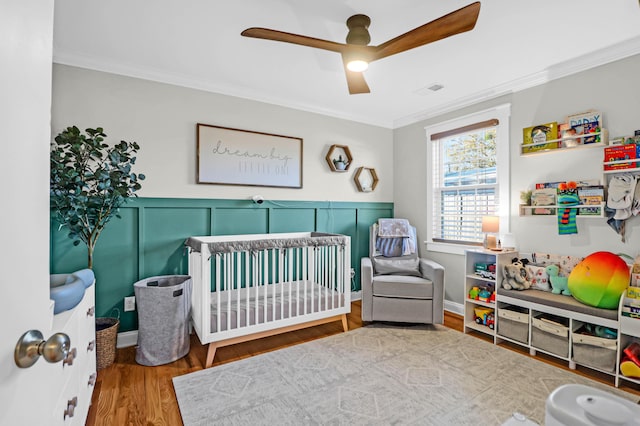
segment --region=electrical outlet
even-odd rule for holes
[[[129,297],[125,297],[124,300],[124,310],[125,312],[130,311],[134,311],[135,309],[135,296],[131,296]]]

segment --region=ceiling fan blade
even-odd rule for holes
[[[351,71],[346,67],[347,61],[344,54],[343,57],[343,64],[349,92],[351,94],[355,94],[370,93],[369,87],[364,77],[362,72],[355,72]]]
[[[376,52],[373,56],[373,60],[381,59],[402,52],[473,29],[476,23],[480,9],[480,2],[476,2],[450,13],[401,35],[382,44],[375,47]]]
[[[241,33],[242,36],[269,40],[285,42],[305,46],[342,53],[347,48],[347,44],[338,43],[321,39],[269,29],[253,27],[245,30]]]

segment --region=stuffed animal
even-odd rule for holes
[[[572,294],[568,288],[568,277],[564,277],[559,275],[559,271],[560,269],[558,265],[552,264],[546,267],[545,269],[549,277],[550,282],[552,287],[552,294],[561,294],[569,296]]]
[[[515,257],[510,264],[503,265],[503,273],[504,277],[502,283],[502,287],[508,290],[512,289],[517,290],[522,290],[529,289],[531,285],[527,271],[526,271],[524,263],[528,263],[527,259],[519,260]]]
[[[617,309],[620,298],[629,285],[630,277],[629,267],[621,257],[611,252],[602,251],[588,255],[573,269],[568,278],[568,287],[575,298],[582,303],[599,308],[610,309]]]

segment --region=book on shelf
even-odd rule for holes
[[[630,144],[625,144],[623,145],[607,146],[604,150],[604,162],[627,160],[638,158],[638,148],[640,145]],[[628,163],[612,164],[604,164],[604,170],[611,170],[635,168],[637,167],[637,162],[626,162]]]
[[[555,209],[549,208],[545,208],[542,206],[552,206],[556,204],[557,194],[557,188],[540,188],[532,190],[531,201],[531,205],[537,208],[532,209],[532,214],[537,215],[551,215],[555,214]]]
[[[639,314],[627,312],[625,312],[623,310],[622,315],[623,316],[635,319],[640,319],[640,312]]]
[[[559,142],[561,148],[568,148],[578,146],[581,142],[581,138],[577,136],[577,130],[571,127],[570,123],[558,123],[558,137],[562,140]]]
[[[568,116],[566,121],[568,125],[568,127],[566,131],[571,133],[575,136],[586,135],[576,139],[576,145],[582,145],[601,142],[602,114],[598,111],[591,110],[589,111]],[[571,136],[568,133],[567,136]]]
[[[623,313],[630,313],[640,315],[640,307],[632,306],[627,306],[623,305],[622,310]]]
[[[600,185],[595,185],[593,186],[579,186],[577,189],[580,200],[580,204],[585,205],[592,205],[598,207],[582,207],[578,209],[578,215],[601,215],[601,206],[604,201],[604,187]]]
[[[631,286],[627,288],[626,297],[630,299],[640,300],[640,287],[635,287]]]
[[[558,122],[551,122],[543,124],[529,127],[523,129],[523,153],[526,153],[540,151],[558,148],[559,144],[558,139]],[[555,141],[553,142],[543,143],[546,141]]]

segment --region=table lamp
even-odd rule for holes
[[[485,234],[483,246],[487,249],[497,249],[497,237],[496,235],[499,231],[499,216],[482,216],[482,232]]]

